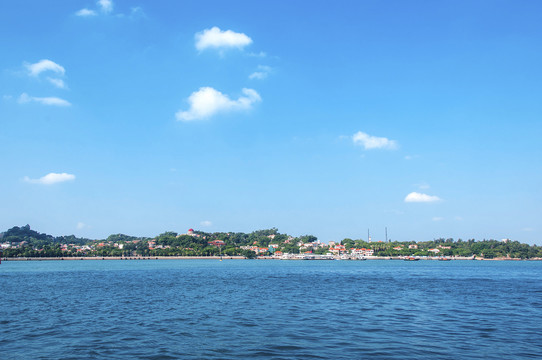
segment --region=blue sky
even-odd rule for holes
[[[152,236],[167,230],[185,232],[189,227],[206,231],[249,231],[273,227],[293,235],[313,234],[323,241],[365,237],[370,227],[373,240],[384,240],[384,227],[393,241],[422,241],[440,237],[512,239],[542,245],[542,161],[542,66],[542,4],[537,1],[319,1],[307,2],[247,1],[30,1],[0,2],[1,49],[0,66],[0,229],[27,224],[42,232],[102,238],[112,233]]]

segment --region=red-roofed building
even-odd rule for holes
[[[221,240],[215,240],[208,242],[209,245],[218,246],[224,246],[225,244],[225,242]]]
[[[346,252],[346,250],[345,245],[335,245],[334,247],[330,247],[329,251],[336,254],[340,254]]]

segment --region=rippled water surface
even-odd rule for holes
[[[388,261],[160,260],[127,261],[49,261],[3,262],[0,266],[0,358],[5,359],[79,359],[83,358],[204,359],[262,358],[267,359],[515,359],[542,358],[542,262],[420,261],[416,262]]]

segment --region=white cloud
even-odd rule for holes
[[[405,197],[404,201],[407,202],[425,202],[423,203],[440,201],[441,199],[437,196],[429,195],[421,193],[415,192],[411,192]]]
[[[50,173],[38,179],[30,179],[29,177],[25,176],[23,180],[26,182],[31,183],[47,185],[50,185],[62,182],[71,181],[75,180],[75,175],[66,173]]]
[[[58,75],[54,77],[47,77],[46,80],[56,87],[63,89],[68,88],[63,80],[59,78],[65,75],[65,68],[62,66],[48,59],[43,59],[38,62],[31,64],[25,63],[25,67],[26,67],[28,71],[28,75],[34,77],[38,77],[41,73],[46,72],[52,72]]]
[[[433,217],[432,220],[433,221],[437,222],[440,221],[444,220],[444,218],[442,217]]]
[[[392,150],[397,148],[398,146],[397,142],[393,140],[390,140],[384,137],[380,137],[372,136],[360,131],[353,135],[352,139],[353,139],[354,144],[364,146],[365,150],[374,149],[388,149]]]
[[[95,16],[97,15],[96,11],[85,8],[83,8],[75,13],[76,16],[86,17]]]
[[[53,78],[49,77],[47,77],[47,80],[52,84],[58,88],[65,89],[66,87],[66,85],[62,79]]]
[[[82,222],[78,222],[76,226],[77,229],[80,230],[85,229],[83,228],[87,228],[90,227],[86,224]]]
[[[98,0],[96,3],[98,10],[103,14],[110,14],[113,10],[113,1],[109,0]],[[93,9],[83,8],[75,13],[75,15],[83,17],[89,17],[96,16],[98,15],[98,11]]]
[[[258,71],[254,72],[253,73],[249,75],[249,79],[256,79],[261,80],[267,78],[267,76],[271,73],[272,69],[271,67],[263,65],[259,65],[258,67]]]
[[[60,106],[64,107],[71,106],[71,103],[63,99],[56,97],[36,97],[30,96],[26,93],[22,93],[18,99],[18,102],[21,104],[32,102],[36,102],[45,105],[56,106]]]
[[[50,60],[46,59],[43,59],[38,62],[33,64],[26,64],[26,66],[29,71],[29,75],[33,76],[37,76],[41,73],[45,71],[52,71],[59,74],[64,75],[65,71],[64,67]]]
[[[195,34],[196,45],[196,49],[200,51],[210,48],[220,49],[233,48],[237,48],[241,49],[252,43],[252,39],[243,33],[239,33],[229,30],[223,31],[215,26],[210,29],[206,29],[203,31]]]
[[[212,225],[212,222],[208,220],[203,220],[205,221],[201,221],[200,224],[202,226],[208,227]]]
[[[113,8],[113,2],[110,0],[98,0],[97,3],[97,4],[102,12],[106,14],[112,12]]]
[[[179,111],[175,114],[178,121],[189,121],[205,119],[221,112],[236,111],[247,110],[251,108],[253,104],[261,101],[261,97],[255,90],[245,88],[241,90],[244,96],[240,96],[237,100],[232,100],[226,95],[210,87],[202,87],[197,91],[192,93],[187,100],[191,107],[186,111]]]

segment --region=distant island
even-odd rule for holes
[[[340,241],[326,243],[320,242],[314,235],[305,235],[296,237],[281,233],[275,228],[254,231],[250,233],[234,232],[217,232],[211,233],[190,229],[185,233],[181,234],[171,231],[165,232],[152,238],[131,236],[122,234],[113,234],[104,239],[95,240],[77,237],[73,235],[57,237],[32,230],[29,225],[20,227],[16,226],[0,234],[0,244],[4,258],[62,258],[85,257],[181,257],[234,256],[247,258],[312,259],[340,258],[348,259],[385,258],[401,258],[405,257],[450,259],[457,258],[502,259],[542,259],[542,247],[509,240],[458,240],[441,238],[430,241],[414,242],[381,241],[377,242],[346,238]]]

